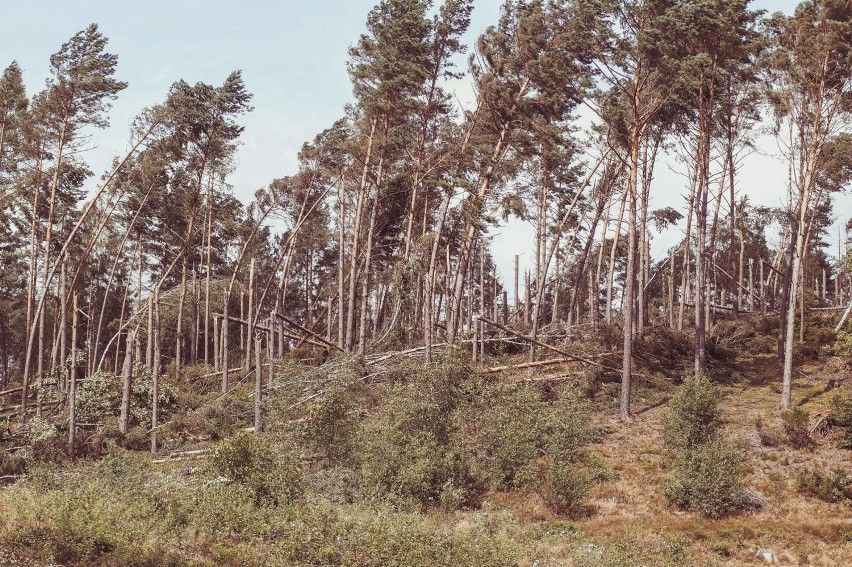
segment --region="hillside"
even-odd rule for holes
[[[107,388],[79,389],[91,413],[79,451],[87,456],[71,464],[61,455],[66,437],[61,420],[21,423],[8,419],[3,433],[5,487],[0,488],[0,558],[4,565],[534,565],[618,566],[639,565],[761,565],[757,550],[770,550],[781,565],[845,566],[852,551],[852,454],[842,447],[845,420],[835,400],[844,400],[849,411],[852,382],[849,354],[805,344],[798,348],[794,399],[805,420],[797,426],[780,408],[779,366],[774,355],[749,349],[726,351],[717,335],[711,388],[721,417],[722,436],[738,457],[743,488],[733,509],[682,509],[666,493],[678,459],[663,425],[684,388],[681,373],[661,371],[688,363],[689,349],[678,355],[678,343],[689,344],[689,337],[653,327],[642,341],[632,422],[619,421],[617,389],[604,368],[574,363],[488,373],[482,369],[520,362],[524,355],[490,353],[475,365],[467,352],[446,348],[434,366],[423,367],[420,350],[355,359],[340,355],[316,366],[282,359],[276,366],[267,401],[265,431],[259,438],[241,430],[253,422],[251,389],[239,385],[228,395],[198,393],[206,379],[190,368],[166,387],[173,397],[163,408],[167,423],[158,434],[165,448],[151,458],[144,430],[121,435],[114,430],[118,406]],[[605,334],[561,339],[558,345],[588,354],[605,351]],[[698,480],[709,494],[729,480],[722,468],[722,476]],[[700,422],[706,408],[691,404]],[[742,322],[730,324],[741,330],[755,325]]]

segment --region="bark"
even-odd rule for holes
[[[121,434],[126,434],[128,430],[129,424],[133,374],[133,344],[135,340],[135,331],[129,331],[126,340],[126,351],[122,373],[123,384],[122,393],[122,400],[120,413],[119,430]]]
[[[155,454],[157,450],[157,432],[159,417],[159,387],[161,371],[160,312],[159,289],[157,286],[154,291],[153,303],[154,319],[154,331],[153,335],[154,345],[154,351],[152,373],[152,390],[151,447],[151,453]]]
[[[72,323],[72,329],[71,352],[69,367],[69,422],[68,445],[68,455],[70,459],[75,460],[76,436],[76,406],[77,344],[78,322],[78,293],[74,292],[72,304],[73,308]]]
[[[615,229],[609,259],[607,285],[607,293],[605,309],[605,321],[608,327],[612,322],[612,307],[614,282],[615,262],[621,231],[624,213],[629,193],[627,189],[623,195],[621,201],[618,220]]]
[[[631,136],[631,151],[629,167],[627,199],[628,203],[628,254],[626,268],[626,281],[622,309],[624,321],[623,338],[623,361],[619,412],[620,420],[625,421],[631,420],[631,382],[633,370],[633,353],[635,318],[634,306],[636,299],[636,226],[637,220],[636,216],[639,152],[642,135],[642,127],[638,124],[633,124]],[[633,103],[638,108],[638,100]]]

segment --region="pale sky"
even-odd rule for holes
[[[254,111],[242,120],[245,127],[236,170],[230,179],[237,197],[246,202],[254,192],[274,179],[295,172],[299,147],[343,115],[343,106],[352,100],[351,87],[346,71],[347,50],[363,32],[367,14],[378,0],[251,0],[228,2],[221,0],[124,1],[108,0],[29,2],[6,3],[0,23],[0,69],[16,59],[23,70],[29,96],[41,89],[49,75],[49,56],[73,35],[94,21],[110,40],[107,50],[120,56],[116,77],[129,83],[113,106],[109,130],[91,132],[95,146],[85,157],[95,175],[88,182],[93,186],[114,156],[125,152],[130,121],[144,107],[163,101],[171,83],[183,79],[192,84],[200,80],[218,86],[234,69],[241,69],[247,89],[254,94]],[[749,195],[754,204],[778,206],[785,197],[786,166],[774,156],[778,150],[771,140],[760,141],[762,154],[749,157],[740,175],[739,192]],[[495,229],[494,253],[505,282],[510,279],[514,254],[526,252],[532,248],[532,232],[527,224],[517,221]],[[661,163],[657,169],[652,208],[671,206],[683,211],[684,179],[670,170],[675,164]],[[482,30],[498,20],[499,0],[477,0],[467,41],[469,47]],[[791,13],[797,3],[792,0],[755,0],[752,7]],[[683,236],[672,230],[655,239],[653,250],[657,257]],[[836,200],[834,211],[844,225],[852,212],[852,198],[847,195]],[[454,85],[461,102],[471,99],[468,79]]]

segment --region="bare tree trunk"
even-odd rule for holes
[[[35,284],[37,276],[37,262],[38,254],[37,231],[38,207],[40,191],[40,182],[42,170],[42,156],[44,148],[44,141],[42,141],[41,147],[37,164],[37,172],[36,183],[33,192],[32,216],[30,230],[30,257],[29,270],[27,282],[27,298],[26,331],[27,337],[31,334],[34,326],[33,315],[35,292]],[[30,382],[31,357],[28,352],[24,365],[23,383],[26,384]],[[64,360],[60,363],[64,364]]]
[[[229,326],[229,294],[227,288],[223,294],[223,316],[221,319],[220,331],[221,339],[220,353],[222,378],[221,387],[222,394],[227,394],[229,385]]]
[[[127,332],[126,345],[126,351],[122,373],[123,383],[119,427],[120,433],[124,434],[128,433],[130,414],[130,405],[132,388],[133,372],[133,344],[135,340],[135,331],[131,330]]]
[[[353,233],[349,280],[349,294],[347,300],[347,316],[345,349],[348,353],[354,345],[355,335],[355,312],[357,281],[357,268],[360,249],[360,236],[363,211],[368,185],[369,172],[377,123],[377,118],[372,118],[368,141],[367,150],[359,186],[355,217],[352,229]]]
[[[209,349],[210,345],[209,328],[210,319],[211,315],[210,310],[210,300],[212,240],[212,221],[214,178],[214,173],[212,170],[209,174],[208,184],[207,199],[206,232],[205,230],[206,242],[205,277],[205,296],[204,319],[204,358],[205,364],[209,364]],[[213,340],[215,346],[215,336]]]
[[[368,230],[363,275],[361,302],[360,325],[358,337],[358,354],[362,356],[365,352],[368,329],[367,320],[367,312],[370,284],[371,269],[374,238],[376,212],[379,207],[381,196],[381,189],[384,160],[384,156],[380,156],[378,166],[378,172],[376,176],[376,190],[372,208],[370,213],[367,230]]]
[[[250,261],[249,268],[248,297],[247,310],[245,320],[254,322],[254,290],[255,268],[255,259],[253,256]],[[245,370],[247,374],[250,370],[251,362],[252,334],[254,330],[252,327],[248,327],[245,332],[246,333],[245,352]]]
[[[696,151],[695,164],[693,170],[693,177],[691,181],[687,218],[684,240],[680,299],[678,317],[678,331],[683,331],[687,298],[689,293],[690,275],[691,233],[691,228],[693,216],[695,210],[696,194],[700,172],[700,143]]]
[[[146,355],[146,367],[149,369],[153,368],[154,344],[153,319],[153,295],[149,293],[147,300],[147,332]]]
[[[626,190],[622,198],[620,206],[619,217],[616,225],[609,259],[607,289],[607,296],[605,310],[605,321],[607,326],[611,325],[612,319],[612,308],[614,281],[615,262],[621,230],[625,208],[630,190]]]
[[[73,297],[72,304],[73,308],[72,323],[72,329],[71,352],[69,368],[69,421],[68,454],[70,459],[74,460],[76,456],[75,452],[76,442],[76,395],[77,355],[78,310],[78,295],[75,290]]]
[[[255,332],[255,368],[254,409],[254,430],[255,435],[259,435],[262,429],[262,387],[263,377],[261,357],[261,336],[259,332]],[[272,328],[270,325],[270,332]],[[270,336],[271,339],[271,331]]]
[[[623,362],[620,401],[620,419],[628,422],[631,418],[631,387],[633,363],[633,351],[635,319],[636,315],[634,308],[636,297],[636,253],[637,243],[636,239],[637,223],[636,214],[639,152],[642,135],[642,127],[638,124],[634,124],[631,136],[631,155],[630,159],[627,197],[628,201],[628,254],[626,268],[626,281],[622,309],[624,319],[623,340]]]
[[[345,174],[341,179],[338,192],[338,298],[337,343],[339,348],[344,349],[345,333],[345,275],[344,277],[346,263],[345,244],[345,201],[344,197],[345,187]]]
[[[157,432],[159,416],[159,388],[161,372],[160,312],[159,285],[154,290],[153,306],[154,316],[154,352],[152,374],[152,403],[151,436],[151,453],[155,454],[157,450]]]
[[[520,320],[521,313],[519,289],[519,255],[515,255],[514,262],[514,304],[513,304],[515,311],[514,317],[515,321]]]

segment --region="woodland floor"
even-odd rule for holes
[[[714,521],[671,507],[663,496],[663,482],[669,458],[662,437],[660,421],[667,398],[658,392],[638,391],[633,422],[626,426],[617,421],[612,400],[599,405],[593,421],[604,434],[589,449],[601,455],[616,477],[594,488],[586,506],[576,518],[554,516],[536,495],[523,492],[492,493],[479,510],[450,513],[426,512],[423,519],[438,529],[458,533],[484,533],[512,544],[522,566],[722,565],[729,566],[766,565],[766,561],[756,556],[758,549],[772,549],[780,565],[852,566],[852,506],[832,504],[800,494],[794,486],[798,472],[810,468],[825,470],[852,465],[852,452],[837,448],[836,432],[817,439],[813,449],[793,449],[785,444],[763,446],[754,423],[759,417],[765,429],[783,431],[780,410],[780,369],[772,354],[740,357],[734,362],[732,377],[724,387],[722,405],[726,434],[747,458],[747,486],[768,498],[768,505],[758,512],[747,512]],[[827,412],[831,393],[825,389],[830,380],[838,381],[840,390],[852,390],[852,378],[846,369],[825,368],[823,360],[809,360],[797,365],[793,399],[815,419]],[[20,554],[11,547],[5,550],[0,544],[0,565],[44,565]],[[192,465],[176,464],[156,468],[154,474],[172,474],[189,469]],[[341,507],[339,514],[355,516],[365,513],[363,509]],[[0,517],[0,535],[5,528]],[[0,487],[0,513],[3,491]]]
[[[747,485],[768,498],[769,504],[761,512],[743,514],[717,520],[708,520],[674,509],[666,503],[662,487],[666,450],[662,440],[660,421],[663,406],[638,412],[631,426],[622,427],[610,417],[611,431],[596,448],[619,474],[618,480],[599,486],[591,501],[594,512],[588,518],[577,522],[578,527],[599,541],[616,541],[620,538],[649,539],[659,535],[680,536],[705,559],[731,566],[766,564],[754,555],[761,548],[772,548],[781,565],[852,566],[852,510],[847,506],[828,503],[801,495],[795,489],[795,478],[802,469],[817,467],[821,470],[850,464],[850,451],[837,448],[834,438],[818,439],[814,450],[762,446],[754,422],[761,417],[765,427],[781,429],[779,376],[780,370],[773,355],[759,355],[737,361],[745,380],[726,387],[721,405],[727,434],[748,458]],[[800,366],[793,399],[814,417],[826,413],[829,396],[822,395],[828,380],[837,377],[827,375],[817,361]],[[852,387],[848,379],[842,388]]]

